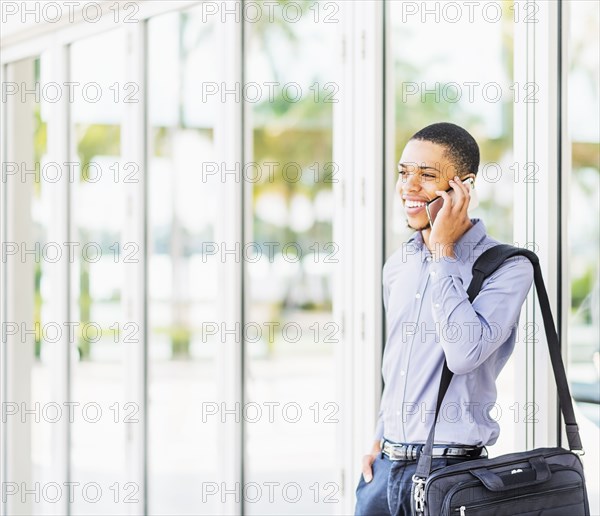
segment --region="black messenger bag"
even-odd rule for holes
[[[586,516],[590,514],[582,463],[579,456],[583,451],[561,355],[558,338],[537,255],[531,251],[504,244],[500,244],[485,251],[473,264],[473,277],[468,289],[469,301],[473,302],[480,290],[485,278],[489,276],[507,259],[520,254],[530,260],[534,268],[534,280],[543,316],[543,320],[562,413],[565,421],[569,450],[560,447],[535,449],[529,451],[509,454],[489,459],[473,459],[438,469],[431,473],[432,447],[434,442],[435,426],[443,398],[448,388],[453,374],[444,363],[436,407],[435,419],[419,459],[412,486],[412,511],[414,516],[456,516],[487,515],[502,516],[525,515]]]

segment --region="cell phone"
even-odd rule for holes
[[[425,207],[426,211],[429,221],[431,228],[439,212],[443,206],[443,197],[439,196],[426,203]],[[472,177],[468,177],[461,182],[464,184],[468,184],[473,191],[474,187],[474,181]],[[477,198],[473,196],[470,200],[469,209],[473,209],[478,206]],[[445,191],[452,196],[453,188],[451,187]]]

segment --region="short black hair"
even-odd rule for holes
[[[446,154],[458,170],[465,170],[476,175],[477,174],[480,160],[480,153],[478,144],[471,134],[461,127],[452,123],[443,122],[430,125],[420,130],[411,137],[411,140],[417,140],[426,141],[443,146]]]

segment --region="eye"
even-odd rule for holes
[[[428,179],[435,179],[436,176],[434,174],[430,174],[424,173],[423,176],[424,177]]]

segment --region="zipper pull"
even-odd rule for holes
[[[460,516],[465,516],[466,512],[464,511],[466,511],[466,507],[464,505],[460,507]]]

